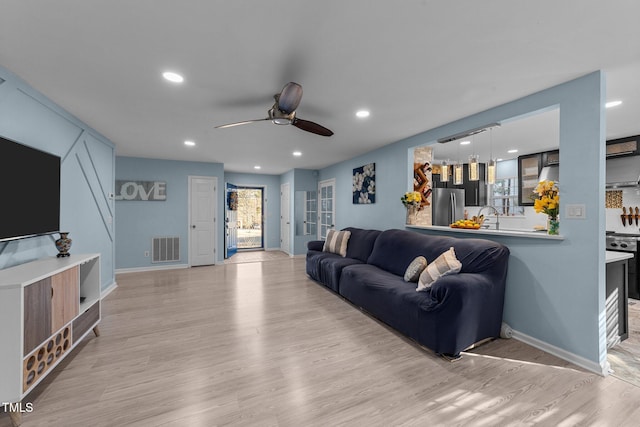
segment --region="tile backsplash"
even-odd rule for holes
[[[634,218],[631,225],[627,220],[626,222],[626,226],[623,225],[621,218],[623,212],[623,208],[606,208],[606,230],[625,233],[640,233],[640,218],[638,222],[637,226]],[[626,207],[627,215],[629,212],[629,208],[633,208],[633,212],[634,216],[636,207],[640,208],[640,188],[624,188],[622,191],[622,206]]]

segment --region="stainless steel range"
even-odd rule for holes
[[[638,255],[638,242],[640,239],[640,234],[607,232],[606,239],[606,250],[632,253],[634,257],[628,260],[628,298],[640,299],[640,276],[637,274],[640,266],[640,258]]]

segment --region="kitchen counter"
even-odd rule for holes
[[[492,229],[472,229],[452,228],[448,226],[431,226],[409,225],[405,225],[406,228],[411,228],[415,229],[439,231],[455,233],[459,233],[476,234],[480,236],[484,235],[516,237],[552,240],[564,240],[564,237],[560,235],[550,235],[546,234],[546,231],[533,231],[509,229],[502,229],[498,230]]]
[[[628,252],[606,251],[606,262],[607,264],[615,262],[633,258],[633,254]]]

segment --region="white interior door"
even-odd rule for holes
[[[281,250],[286,253],[291,254],[290,241],[290,194],[290,188],[289,183],[285,183],[281,185],[281,205],[280,209],[281,215],[280,229],[281,239]]]
[[[331,179],[329,180],[321,181],[319,184],[318,197],[319,204],[318,205],[318,238],[321,240],[325,240],[328,230],[335,227],[335,179]]]
[[[189,254],[189,263],[191,266],[208,265],[215,264],[216,254],[216,239],[215,226],[216,222],[217,178],[213,177],[197,177],[189,176],[190,215]]]

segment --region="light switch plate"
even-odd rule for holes
[[[567,204],[565,207],[565,218],[570,219],[586,219],[586,206],[583,204]]]

